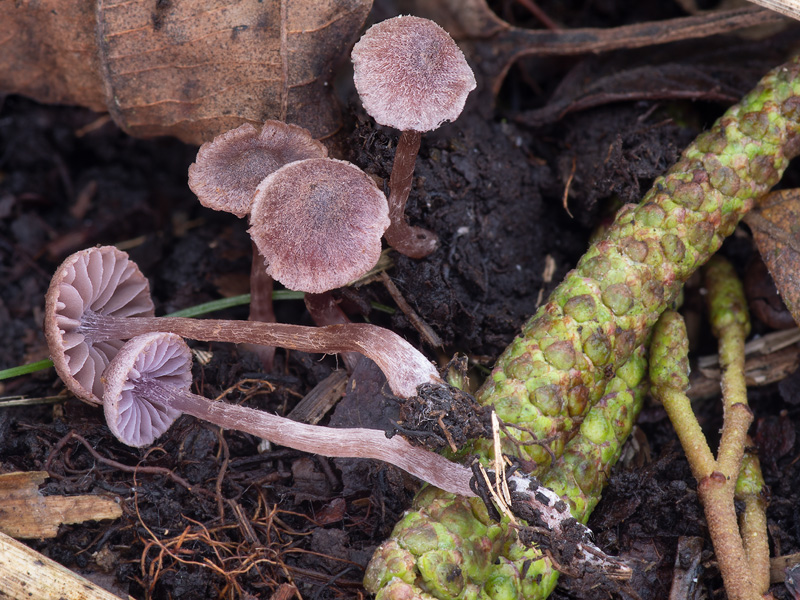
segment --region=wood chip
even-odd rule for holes
[[[0,475],[0,532],[16,538],[29,539],[38,539],[55,537],[61,524],[79,523],[90,520],[116,519],[122,516],[121,507],[114,499],[98,495],[62,496],[42,496],[37,489],[49,476],[44,470],[33,472],[17,472]]]

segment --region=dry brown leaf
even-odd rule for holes
[[[599,63],[594,56],[580,62],[565,76],[544,107],[520,113],[514,120],[529,126],[538,126],[560,120],[567,114],[602,105],[624,101],[679,99],[714,101],[729,105],[737,101],[743,95],[720,76],[720,66],[716,62],[712,68],[699,64],[696,56],[692,64],[683,64],[679,60],[660,63],[656,52],[647,52],[648,64],[641,66],[633,64],[621,66],[612,60],[610,64]],[[735,75],[745,70],[737,63],[737,69],[730,69]],[[610,72],[605,73],[607,67]]]
[[[759,251],[772,276],[780,295],[796,322],[800,325],[800,189],[790,189],[771,193],[760,202],[758,208],[746,217],[746,221],[752,230]]]
[[[645,47],[683,40],[701,38],[757,25],[777,23],[786,20],[780,14],[763,9],[750,7],[715,11],[699,15],[602,29],[594,28],[563,29],[558,31],[525,29],[513,26],[500,18],[489,8],[485,0],[407,0],[405,5],[412,13],[432,19],[444,27],[459,43],[479,72],[484,83],[484,90],[496,96],[510,67],[517,59],[527,56],[552,56],[584,54]]]
[[[142,137],[171,134],[196,145],[245,122],[260,123],[270,118],[296,123],[311,130],[315,137],[327,137],[339,127],[339,111],[328,84],[334,64],[345,56],[371,9],[372,0],[265,0],[261,2],[206,0],[180,2],[143,0],[23,0],[16,2],[0,2],[0,91],[23,94],[41,102],[83,105],[96,111],[109,111],[116,123],[130,134]]]

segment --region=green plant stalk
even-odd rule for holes
[[[766,542],[766,526],[755,537],[753,529],[759,523],[751,518],[747,534],[741,530],[740,522],[735,513],[734,500],[738,480],[741,476],[748,430],[753,420],[752,412],[748,407],[744,372],[745,356],[745,340],[750,330],[748,307],[743,287],[732,264],[721,256],[714,256],[705,267],[704,276],[710,320],[713,333],[718,339],[720,364],[722,372],[723,427],[714,471],[698,481],[698,492],[703,505],[728,596],[731,600],[757,598],[768,589],[769,567],[768,545],[766,549],[766,572],[764,565],[763,546]],[[747,553],[748,544],[759,561],[753,563]],[[751,477],[755,477],[752,461],[748,465]],[[766,577],[767,587],[759,590]]]
[[[482,404],[494,406],[503,422],[522,426],[502,439],[502,451],[516,458],[528,471],[541,476],[560,455],[593,405],[604,395],[607,382],[645,340],[660,314],[677,297],[682,283],[714,254],[745,213],[778,181],[790,158],[800,152],[800,60],[796,59],[770,72],[757,87],[687,148],[678,162],[664,177],[659,177],[639,205],[622,209],[606,236],[594,244],[498,360],[496,367],[477,395]],[[366,588],[384,598],[397,596],[380,593],[396,576],[409,585],[405,598],[422,597],[426,592],[438,598],[487,597],[498,576],[496,567],[514,560],[507,527],[485,522],[479,506],[425,489],[416,500],[415,507],[396,527],[391,539],[379,548],[365,576]],[[551,588],[535,583],[540,574],[523,567],[516,574],[527,598],[545,597]],[[492,445],[479,443],[473,449],[486,460],[491,459]],[[428,532],[410,537],[405,534],[412,526]]]
[[[542,477],[542,483],[568,500],[573,517],[585,524],[601,497],[602,491],[609,479],[612,469],[619,459],[623,446],[631,431],[640,411],[649,386],[644,375],[647,369],[647,347],[643,344],[623,367],[641,370],[643,380],[634,388],[630,390],[622,377],[615,377],[606,388],[606,393],[592,409],[581,425],[579,433],[566,444],[564,453]],[[559,573],[548,560],[539,560],[531,566],[528,576],[541,574],[540,593],[537,597],[546,597],[556,585]]]
[[[748,565],[738,527],[733,500],[733,482],[728,486],[728,479],[719,470],[719,463],[715,461],[697,421],[685,392],[688,388],[688,346],[685,325],[679,314],[669,311],[664,313],[656,326],[650,354],[651,366],[651,390],[654,396],[662,402],[677,432],[693,473],[698,483],[698,493],[704,508],[710,533],[727,594],[733,600],[753,600],[755,590],[750,581]]]
[[[669,309],[662,314],[655,328],[653,341],[650,348],[650,372],[651,392],[663,405],[684,449],[694,477],[697,481],[713,472],[715,465],[714,457],[695,415],[689,399],[686,395],[689,385],[688,339],[684,322],[680,314]]]
[[[729,480],[730,494],[732,498],[736,478],[740,471],[747,433],[753,417],[748,405],[744,371],[745,359],[745,340],[750,331],[748,306],[743,287],[731,263],[721,256],[714,256],[705,267],[704,276],[711,327],[718,340],[720,365],[722,372],[721,382],[724,411],[724,422],[717,458],[717,469]]]
[[[766,508],[766,486],[763,478],[757,453],[746,449],[735,490],[735,498],[743,502],[745,506],[744,510],[739,517],[739,527],[748,563],[751,567],[756,591],[760,594],[766,594],[770,584],[770,556],[767,529]],[[751,448],[752,444],[748,437],[747,445]]]
[[[767,589],[759,590],[765,576],[757,570],[763,568],[763,555],[766,530],[759,530],[758,514],[753,515],[746,535],[741,531],[734,505],[735,484],[741,472],[747,432],[753,416],[747,405],[744,377],[744,344],[750,325],[743,287],[730,263],[719,255],[709,261],[704,270],[711,327],[719,341],[724,410],[724,420],[717,460],[713,457],[685,393],[688,388],[688,346],[685,326],[680,315],[671,311],[665,312],[657,323],[651,348],[651,379],[653,395],[662,402],[678,434],[698,484],[698,490],[728,597],[734,600],[753,600]],[[753,563],[748,559],[747,543],[761,563]],[[766,573],[768,587],[769,559],[767,546]],[[750,479],[754,478],[750,462]],[[743,490],[750,485],[745,479]]]
[[[581,424],[578,434],[566,444],[564,452],[541,478],[542,483],[566,499],[575,518],[585,524],[594,508],[601,498],[601,493],[610,476],[611,470],[616,463],[638,415],[649,386],[646,380],[647,366],[647,345],[641,345],[616,376],[606,387],[605,394],[587,415]],[[632,389],[627,382],[639,380],[638,384]]]
[[[369,566],[365,579],[369,591],[376,592],[376,600],[391,600],[407,598],[493,598],[510,600],[546,597],[555,585],[559,574],[538,549],[524,546],[516,537],[516,530],[505,520],[501,523],[492,522],[481,500],[454,496],[429,486],[417,495],[414,509],[395,528],[394,536],[379,548]],[[634,423],[646,391],[646,348],[642,345],[607,386],[608,393],[598,402],[591,416],[584,420],[577,435],[570,440],[564,452],[543,479],[543,483],[558,493],[568,497],[574,517],[584,523],[600,498],[600,493]],[[625,381],[633,379],[639,382],[635,389],[629,389]],[[421,575],[425,580],[425,593],[416,585]],[[479,581],[466,577],[467,572],[474,577],[479,574]]]

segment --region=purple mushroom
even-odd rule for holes
[[[323,158],[328,156],[326,146],[314,139],[309,131],[301,127],[273,120],[267,120],[259,130],[249,123],[221,134],[200,147],[196,160],[189,168],[188,177],[189,186],[203,205],[214,210],[232,213],[241,218],[249,215],[257,187],[265,177],[288,163],[309,158]],[[254,243],[250,280],[251,298],[249,319],[255,321],[276,322],[272,300],[273,280],[264,270],[264,260]],[[268,370],[272,369],[275,351],[274,347],[257,346],[252,348],[260,357],[263,365]]]
[[[377,459],[394,465],[446,491],[464,495],[474,495],[469,486],[472,473],[469,469],[432,452],[413,446],[398,435],[388,439],[383,431],[361,428],[339,429],[304,424],[258,410],[208,399],[190,392],[191,380],[191,352],[183,340],[175,334],[155,332],[138,336],[125,343],[108,366],[102,378],[104,383],[104,410],[108,426],[116,437],[125,444],[137,447],[151,445],[180,415],[185,413],[227,429],[242,431],[268,440],[279,445],[331,457],[356,457]]]
[[[365,109],[379,124],[401,130],[391,174],[389,202],[391,223],[385,234],[388,244],[404,255],[420,259],[434,251],[438,242],[435,234],[423,228],[409,226],[404,216],[405,206],[411,189],[414,167],[421,140],[421,133],[436,129],[445,121],[454,121],[463,110],[467,96],[476,86],[475,78],[461,51],[446,31],[432,21],[414,16],[399,16],[373,25],[354,47],[351,56],[354,66],[354,82]]]
[[[357,352],[374,360],[384,373],[392,392],[401,397],[414,396],[419,385],[429,383],[445,385],[433,364],[410,344],[393,332],[371,324],[355,323],[318,327],[256,322],[166,317],[154,317],[147,280],[125,253],[113,247],[98,247],[81,251],[68,257],[56,271],[46,295],[44,326],[50,352],[59,376],[75,395],[91,403],[102,405],[100,375],[125,340],[153,331],[171,332],[190,339],[278,346],[306,352],[330,353]]]

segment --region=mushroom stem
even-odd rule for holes
[[[390,246],[399,252],[412,258],[422,258],[432,253],[437,248],[438,238],[434,233],[424,228],[409,225],[405,217],[405,208],[412,186],[414,169],[421,142],[421,133],[413,130],[406,130],[401,132],[396,149],[390,180],[390,193],[388,198],[390,225],[383,235]]]
[[[251,296],[249,320],[259,322],[275,323],[277,319],[275,315],[272,297],[274,280],[266,272],[264,268],[264,259],[261,255],[256,245],[252,242],[252,262],[250,280],[250,288]],[[253,345],[249,349],[257,355],[267,372],[272,371],[276,348],[272,346],[265,346]]]
[[[192,340],[256,344],[282,347],[310,353],[331,353],[358,352],[373,360],[383,372],[393,393],[401,397],[413,397],[418,386],[427,383],[444,383],[433,364],[409,343],[391,331],[371,324],[361,323],[313,327],[285,324],[244,321],[193,319],[177,317],[116,317],[87,311],[78,330],[87,340],[94,343],[110,340],[128,339],[146,333],[156,331],[173,333]]]
[[[334,428],[309,425],[258,410],[222,402],[214,402],[174,386],[163,383],[152,378],[133,381],[134,393],[155,403],[164,405],[227,429],[237,430],[267,439],[276,444],[315,454],[332,457],[352,457],[376,459],[392,464],[425,481],[446,491],[465,496],[475,496],[469,485],[472,474],[470,469],[432,452],[412,445],[399,435],[388,439],[383,431],[360,428]]]
[[[330,291],[316,294],[306,293],[304,297],[304,302],[308,311],[314,322],[318,326],[324,326],[344,324],[350,324],[351,321],[337,303]],[[350,352],[341,353],[341,358],[345,365],[348,371],[352,372],[356,366],[361,357],[358,353]]]

